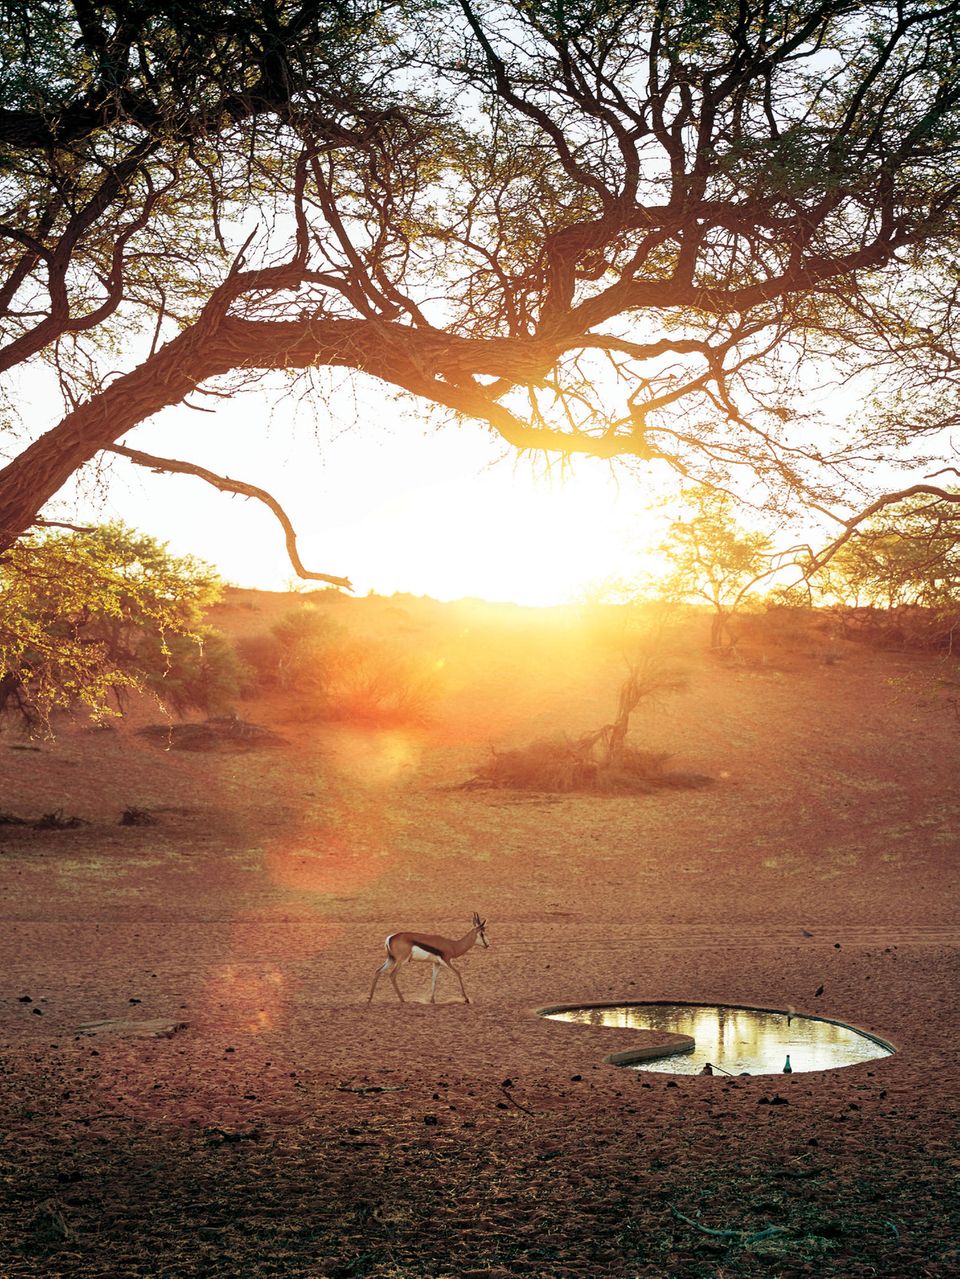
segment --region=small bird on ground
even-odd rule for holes
[[[824,985],[820,984],[814,993],[815,997],[820,997],[823,993],[824,989]]]
[[[783,1069],[783,1073],[793,1073],[793,1069],[790,1061],[790,1057],[788,1053]]]

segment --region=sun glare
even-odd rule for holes
[[[370,408],[371,424],[321,441],[291,423],[274,426],[266,456],[254,425],[264,407],[248,400],[206,418],[202,435],[189,412],[172,410],[137,433],[137,445],[223,470],[223,457],[230,457],[230,474],[255,480],[281,499],[297,528],[302,559],[312,568],[349,576],[358,594],[403,592],[446,600],[471,597],[542,607],[577,600],[605,581],[634,578],[651,564],[650,555],[662,535],[662,521],[651,507],[663,490],[654,474],[617,471],[593,459],[579,459],[563,467],[504,459],[499,444],[483,431],[410,431],[409,423]],[[293,578],[278,524],[259,503],[228,498],[194,479],[116,467],[102,513],[169,540],[174,550],[192,552],[214,563],[225,579],[240,586],[285,590]]]

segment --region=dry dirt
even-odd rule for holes
[[[285,734],[283,750],[197,755],[160,751],[132,733],[138,718],[111,731],[69,730],[37,752],[3,736],[0,808],[32,818],[59,808],[90,823],[67,831],[0,826],[0,1182],[0,1276],[503,1277],[947,1276],[958,1272],[956,992],[960,726],[951,701],[958,665],[807,640],[734,669],[714,665],[690,644],[690,686],[637,723],[643,745],[675,751],[677,765],[715,776],[711,789],[636,797],[556,797],[455,789],[491,743],[515,745],[548,731],[596,728],[615,703],[617,664],[599,662],[575,612],[541,614],[405,600],[338,605],[350,625],[385,634],[439,666],[444,692],[430,728],[384,731],[318,724],[292,703],[245,702],[239,713]],[[628,1032],[541,1021],[536,1005],[618,998],[744,1003],[819,1013],[871,1029],[898,1045],[895,1057],[828,1073],[729,1080],[621,1071],[602,1059],[636,1042]],[[442,1003],[430,1007],[426,972],[403,970],[404,1006],[383,980],[370,1007],[365,997],[388,931],[415,926],[457,935],[476,909],[486,915],[491,946],[462,960],[470,1006],[441,978]],[[291,600],[236,592],[215,620],[233,633],[263,629]],[[80,1024],[116,1018],[188,1023],[168,1039],[78,1034]],[[156,826],[118,826],[127,807],[152,810]],[[673,1216],[672,1207],[718,1231],[714,1236]]]

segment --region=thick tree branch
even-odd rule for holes
[[[845,530],[819,553],[811,554],[804,568],[804,576],[808,578],[825,567],[839,550],[852,538],[863,523],[887,507],[920,495],[930,496],[951,504],[960,504],[960,492],[947,490],[930,484],[920,483],[901,490],[885,494],[855,515],[845,520],[825,511],[832,518],[843,524]]]

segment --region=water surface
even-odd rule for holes
[[[793,1072],[819,1071],[847,1066],[892,1054],[891,1047],[851,1027],[824,1020],[782,1012],[731,1007],[678,1004],[640,1004],[611,1007],[586,1007],[543,1014],[553,1019],[628,1029],[645,1029],[689,1035],[695,1042],[695,1051],[633,1064],[630,1068],[678,1074],[699,1074],[707,1062],[730,1073],[770,1074],[782,1073],[788,1054]]]

